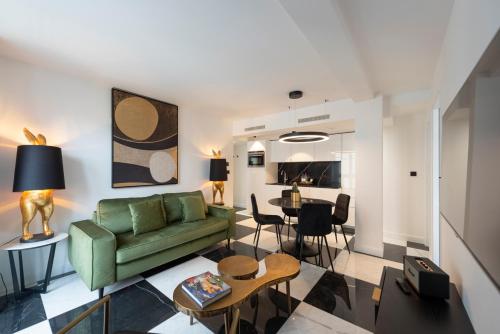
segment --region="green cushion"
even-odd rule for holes
[[[210,216],[206,220],[202,220],[187,224],[179,223],[170,224],[163,228],[158,230],[134,236],[133,232],[124,233],[117,236],[117,241],[116,262],[120,264],[129,262],[167,249],[172,248],[196,239],[202,238],[227,229],[230,226],[228,220]]]
[[[146,200],[160,197],[160,195],[153,195],[148,197],[128,198],[104,199],[100,201],[97,206],[97,224],[102,226],[113,233],[116,234],[127,232],[133,230],[133,225],[131,213],[128,205],[131,203],[141,202]]]
[[[182,210],[182,214],[183,218],[182,221],[183,223],[192,222],[200,220],[205,220],[206,216],[204,209],[204,204],[199,196],[187,196],[183,197],[180,197],[179,200],[181,204]]]
[[[129,207],[132,218],[133,226],[133,231],[136,236],[140,234],[152,231],[162,228],[166,226],[165,213],[161,197],[157,197],[145,201],[134,203],[129,203]]]
[[[177,193],[168,193],[162,194],[162,196],[167,217],[167,222],[171,223],[183,220],[182,209],[181,204],[179,200],[180,197],[191,196],[199,196],[203,202],[205,209],[205,213],[208,213],[208,207],[206,203],[202,192],[199,189],[198,191]]]

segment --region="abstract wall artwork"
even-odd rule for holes
[[[143,186],[173,184],[178,184],[178,106],[114,88],[112,92],[112,188]]]

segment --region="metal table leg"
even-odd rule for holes
[[[21,292],[25,290],[25,286],[24,271],[23,263],[22,252],[18,250],[19,269],[20,283]]]
[[[47,292],[47,287],[50,282],[55,252],[56,247],[57,243],[53,243],[51,246],[49,256],[46,272],[45,279],[41,290],[42,294]]]
[[[290,281],[286,281],[286,287],[288,310],[288,314],[290,317],[291,313],[291,303],[290,286]]]
[[[14,259],[13,255],[13,251],[9,250],[8,252],[9,256],[10,267],[11,271],[12,279],[14,291],[14,296],[16,299],[20,298],[21,294],[19,287],[19,283],[18,281],[16,268]]]

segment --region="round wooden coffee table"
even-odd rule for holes
[[[254,278],[258,272],[259,268],[258,262],[254,258],[247,256],[239,255],[235,255],[223,259],[219,262],[217,267],[219,275],[233,278],[239,280],[245,280],[249,279]]]

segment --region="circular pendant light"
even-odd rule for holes
[[[292,132],[281,135],[278,140],[282,143],[309,143],[320,142],[329,140],[329,136],[326,132],[310,131],[292,131]],[[289,98],[294,100],[299,99],[303,96],[303,92],[299,90],[289,92]]]
[[[279,136],[279,142],[284,143],[303,143],[320,142],[324,141],[329,140],[329,135],[324,132],[308,131],[310,132],[299,132],[293,131]]]

